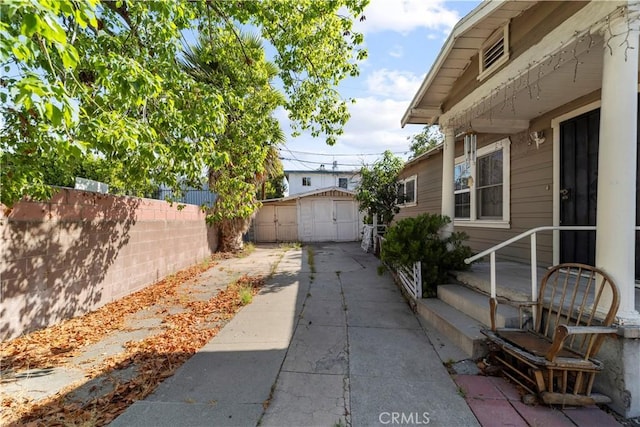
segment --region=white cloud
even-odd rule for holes
[[[406,33],[418,28],[426,28],[432,30],[441,30],[447,34],[460,19],[458,12],[447,8],[443,0],[372,0],[364,11],[366,20],[355,24],[356,30],[364,32],[377,32],[387,30]]]
[[[391,51],[389,51],[389,55],[395,58],[402,58],[404,55],[404,51],[402,46],[397,44],[393,46]]]
[[[301,163],[291,160],[284,160],[285,169],[317,169],[320,162],[330,166],[332,161],[337,160],[339,170],[356,169],[364,163],[370,164],[377,160],[379,156],[366,156],[362,154],[379,153],[390,150],[401,157],[407,158],[402,154],[408,151],[409,144],[407,137],[420,131],[418,126],[408,126],[403,130],[400,125],[400,120],[409,103],[408,99],[398,100],[378,98],[374,96],[356,98],[356,103],[349,106],[351,118],[344,128],[344,134],[338,137],[338,141],[335,146],[329,147],[320,139],[313,139],[307,133],[296,139],[289,139],[286,145],[290,150],[294,150],[293,154],[284,149],[282,151],[284,158],[289,159],[295,158],[305,161],[318,163]],[[353,156],[345,156],[331,157],[330,153],[353,153]],[[329,155],[308,155],[300,152],[324,153]]]
[[[408,144],[406,138],[410,134],[414,133],[414,129],[401,129],[400,120],[408,104],[407,100],[380,99],[375,97],[357,98],[355,105],[350,106],[351,118],[345,127],[345,132],[338,140],[360,152],[382,151],[389,149],[394,151],[405,150]]]
[[[380,69],[372,72],[366,78],[366,85],[368,93],[372,95],[388,97],[395,99],[401,99],[406,107],[422,82],[423,76],[418,76],[411,72],[396,70]]]

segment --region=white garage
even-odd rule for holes
[[[278,199],[263,201],[263,206],[254,219],[254,234],[256,242],[274,242],[291,241],[312,242],[335,241],[356,241],[360,239],[360,231],[362,227],[362,216],[358,210],[358,204],[354,197],[354,192],[336,187],[332,187]]]

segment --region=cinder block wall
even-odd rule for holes
[[[0,217],[0,339],[5,340],[92,310],[144,287],[175,271],[200,262],[216,250],[217,244],[213,228],[206,225],[205,216],[198,206],[188,205],[181,209],[164,201],[129,197],[119,197],[67,189],[63,189],[48,202],[19,202],[9,212],[3,205]]]

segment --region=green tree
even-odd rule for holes
[[[426,125],[420,132],[407,138],[411,143],[410,147],[411,153],[409,158],[412,159],[417,157],[435,147],[443,142],[444,136],[437,125]]]
[[[186,71],[198,81],[222,90],[226,95],[223,105],[226,121],[224,132],[216,136],[216,150],[229,158],[222,166],[208,168],[209,188],[218,195],[210,217],[218,230],[221,251],[235,251],[243,248],[242,235],[248,229],[252,215],[260,205],[255,193],[269,177],[277,172],[280,163],[276,146],[285,140],[278,122],[272,115],[275,109],[284,103],[284,97],[270,85],[277,74],[277,69],[271,62],[266,61],[261,39],[254,35],[236,32],[223,25],[207,29],[197,44],[186,51],[183,63]]]
[[[110,175],[127,191],[142,194],[146,186],[163,184],[178,191],[184,185],[199,185],[203,172],[213,170],[216,189],[222,196],[213,218],[248,218],[259,204],[255,202],[244,203],[256,192],[252,179],[264,172],[264,157],[276,123],[263,128],[246,120],[237,123],[231,111],[258,110],[261,96],[254,96],[255,84],[232,85],[221,76],[233,76],[243,83],[267,70],[253,52],[246,51],[238,28],[252,26],[275,48],[274,60],[285,96],[278,101],[266,100],[265,111],[280,103],[286,108],[297,132],[306,130],[332,144],[349,118],[346,106],[350,100],[342,100],[335,89],[340,80],[358,73],[357,62],[365,58],[361,34],[352,31],[353,20],[360,16],[368,0],[340,0],[333,2],[307,0],[223,1],[197,0],[185,2],[149,1],[48,0],[0,2],[0,63],[4,71],[0,86],[1,111],[3,116],[0,155],[1,202],[10,206],[26,194],[42,200],[52,193],[42,165],[54,159],[62,174],[70,174],[90,156],[103,160],[114,171]],[[195,76],[179,63],[183,54],[184,34],[194,32],[208,36],[214,48],[205,53],[218,61],[217,74],[222,79],[212,83]],[[247,138],[263,143],[256,151],[254,142],[243,145]]]
[[[402,203],[402,200],[398,200],[398,175],[403,166],[403,160],[393,154],[388,150],[384,152],[383,157],[374,163],[372,167],[362,167],[360,171],[361,177],[361,181],[356,193],[355,198],[360,203],[359,207],[360,211],[365,211],[369,216],[377,215],[382,218],[384,224],[390,224],[395,214],[399,212],[398,203]]]

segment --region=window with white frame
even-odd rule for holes
[[[398,206],[412,206],[416,204],[417,200],[417,175],[413,175],[409,177],[398,182],[398,200],[401,201]]]
[[[470,163],[465,162],[455,164],[454,175],[455,212],[455,218],[469,219],[470,217],[471,198],[470,191]]]
[[[509,181],[510,173],[510,140],[506,138],[478,149],[474,156],[460,157],[456,159],[454,173],[455,225],[475,225],[479,226],[509,228],[510,215],[510,185]]]
[[[338,187],[340,188],[347,189],[348,187],[348,179],[346,178],[338,178]]]
[[[311,186],[311,177],[302,177],[302,186]]]
[[[507,23],[505,26],[495,31],[482,46],[479,52],[479,73],[477,79],[482,80],[497,69],[501,65],[508,61],[509,57],[509,26]]]

